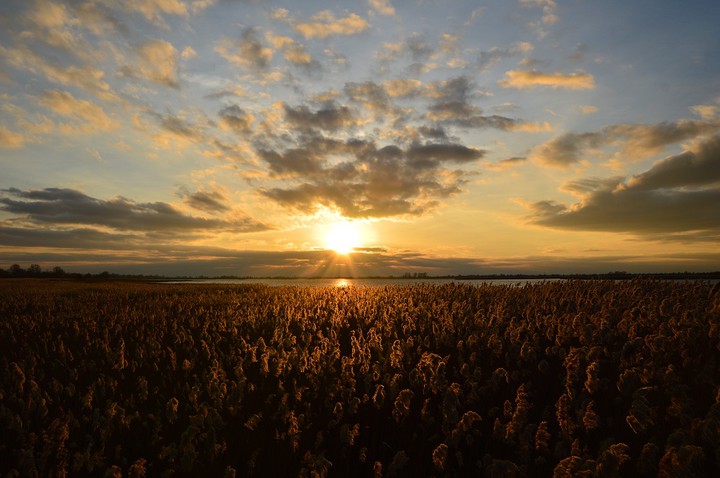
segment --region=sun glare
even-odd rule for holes
[[[329,225],[325,233],[324,239],[326,248],[340,254],[347,254],[351,252],[362,244],[362,233],[361,229],[357,223],[348,221],[338,221]]]

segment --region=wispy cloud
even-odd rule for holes
[[[289,20],[293,29],[307,39],[323,39],[332,36],[349,36],[358,34],[366,31],[369,27],[368,22],[357,14],[352,13],[345,17],[337,18],[329,9],[316,14],[307,21],[297,20]]]
[[[372,11],[382,15],[387,15],[391,16],[396,14],[395,7],[391,4],[390,0],[368,0],[368,4],[372,9]]]
[[[521,55],[528,55],[534,50],[534,46],[530,42],[520,41],[508,47],[494,47],[480,52],[477,61],[477,66],[480,71],[484,72],[495,66],[501,61],[505,59]]]
[[[187,17],[189,14],[186,4],[179,0],[127,0],[121,3],[125,9],[132,12],[137,12],[141,14],[150,22],[156,26],[165,29],[169,28],[164,19],[164,15],[172,15],[176,16]]]
[[[564,73],[557,72],[551,73],[546,73],[535,70],[511,70],[506,72],[506,78],[501,79],[498,83],[502,88],[513,88],[522,89],[539,87],[560,88],[575,90],[593,89],[595,86],[594,76],[586,72]]]
[[[284,57],[289,63],[296,65],[311,65],[314,61],[310,54],[306,50],[305,46],[289,37],[283,36],[276,36],[267,32],[266,37],[273,47],[283,51]]]
[[[165,86],[172,88],[179,88],[180,84],[178,78],[179,74],[178,59],[178,52],[170,42],[156,38],[137,45],[134,49],[137,56],[137,61],[133,64],[122,67],[121,72],[126,75],[144,79]]]
[[[14,68],[31,73],[43,75],[48,81],[66,86],[79,88],[92,92],[102,99],[117,102],[121,101],[118,96],[104,79],[105,75],[104,71],[87,64],[59,64],[43,57],[31,49],[25,46],[12,47],[6,48],[0,44],[0,57],[4,58],[5,62]]]
[[[0,126],[0,147],[13,149],[22,147],[26,143],[26,138],[21,134],[10,130],[4,127]]]
[[[191,191],[186,188],[181,188],[178,194],[184,201],[189,206],[195,209],[211,214],[228,212],[231,208],[227,204],[227,199],[221,191],[216,189],[212,190],[203,190]]]
[[[245,28],[239,39],[233,39],[225,38],[218,43],[215,49],[219,54],[229,61],[241,67],[253,70],[263,70],[268,68],[273,56],[273,50],[263,44],[255,28]]]
[[[75,98],[71,93],[65,91],[49,90],[40,95],[39,101],[42,105],[59,115],[75,120],[75,122],[69,124],[61,125],[61,130],[66,133],[79,132],[88,132],[107,131],[118,127],[117,122],[109,117],[100,106],[88,100]]]
[[[547,24],[552,24],[556,23],[559,19],[556,13],[557,5],[555,0],[520,0],[520,4],[525,7],[541,7],[543,12],[542,21]]]

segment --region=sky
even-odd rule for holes
[[[530,0],[481,1],[361,0],[344,2],[235,0],[3,0],[0,4],[0,268],[33,263],[72,271],[186,275],[272,276],[541,273],[720,271],[720,30],[720,1]]]

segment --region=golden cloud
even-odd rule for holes
[[[323,39],[332,36],[339,35],[346,36],[358,34],[367,30],[369,26],[366,20],[358,15],[353,13],[346,17],[336,19],[332,12],[328,11],[324,11],[313,16],[309,22],[293,24],[293,29],[308,39],[315,38]]]
[[[546,73],[534,70],[511,70],[506,72],[506,77],[498,82],[501,87],[506,88],[516,88],[521,89],[545,86],[553,88],[564,88],[576,90],[593,89],[595,85],[594,78],[591,74],[584,72],[578,72],[567,74],[558,72],[550,73]]]
[[[25,142],[25,138],[20,134],[16,133],[5,128],[0,126],[0,147],[13,149],[18,148],[23,146]]]
[[[396,11],[394,7],[389,0],[368,0],[368,3],[373,10],[377,13],[383,15],[391,15],[389,16],[395,15]]]
[[[65,117],[76,119],[79,124],[71,125],[61,125],[61,129],[65,132],[80,132],[107,131],[117,127],[116,122],[106,115],[101,107],[87,100],[75,98],[71,93],[63,91],[53,90],[49,90],[42,95],[39,100],[41,104],[55,113]]]

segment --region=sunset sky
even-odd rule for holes
[[[0,4],[0,268],[33,263],[70,271],[244,276],[445,274],[700,271],[720,269],[720,2],[665,0],[354,1],[126,0],[3,0]]]

